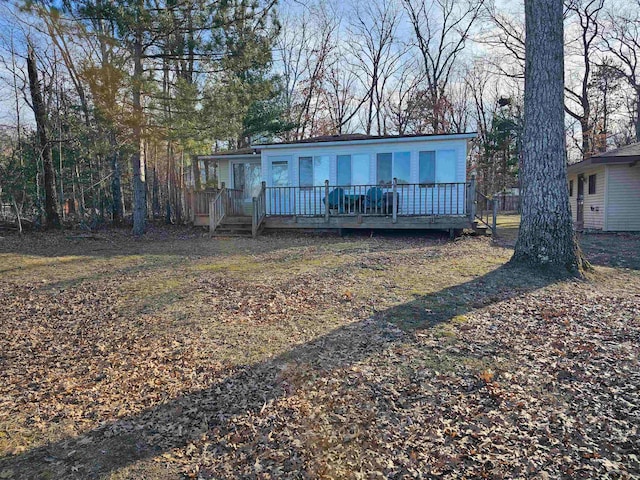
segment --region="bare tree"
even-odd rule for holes
[[[595,55],[600,27],[599,15],[603,8],[603,0],[571,0],[564,5],[569,16],[573,15],[576,19],[575,27],[577,31],[576,39],[568,42],[567,51],[575,51],[574,55],[578,59],[579,67],[572,69],[577,85],[573,86],[565,84],[566,99],[565,104],[565,111],[580,124],[581,132],[581,140],[579,146],[583,159],[589,158],[594,152],[593,143],[593,137],[594,121],[591,102],[591,91],[590,84],[592,77],[592,70],[595,60]]]
[[[606,28],[607,35],[602,38],[606,51],[612,55],[617,61],[617,65],[612,63],[611,67],[616,69],[626,81],[632,90],[635,97],[631,102],[631,111],[636,143],[640,140],[640,7],[640,2],[636,0],[633,4],[629,4],[624,11],[610,12],[607,19]]]
[[[324,6],[306,8],[301,16],[294,19],[288,16],[282,23],[281,33],[276,42],[276,58],[283,71],[282,75],[285,85],[284,97],[287,116],[296,126],[292,136],[297,139],[315,134],[320,110],[323,86],[336,44],[336,36],[339,25],[338,17]]]
[[[472,1],[436,0],[432,3],[428,3],[421,0],[402,0],[412,26],[417,48],[420,54],[424,69],[428,92],[434,113],[430,124],[434,133],[445,131],[444,121],[446,106],[446,91],[456,64],[470,37],[473,27],[483,11],[484,0]]]
[[[353,19],[349,26],[349,31],[354,40],[352,44],[351,53],[356,61],[354,66],[362,72],[361,80],[366,91],[366,115],[364,121],[365,133],[370,134],[375,130],[378,135],[383,134],[386,129],[384,119],[384,102],[386,98],[386,90],[389,80],[399,67],[401,63],[401,59],[406,50],[398,44],[396,36],[400,21],[399,12],[391,3],[377,0],[365,4],[356,6],[353,13]]]
[[[343,57],[337,57],[328,68],[323,90],[324,100],[332,126],[332,130],[339,134],[345,133],[350,123],[356,116],[367,99],[367,96],[359,96],[357,89],[359,81],[356,73],[346,62]]]
[[[45,217],[46,221],[45,226],[48,228],[60,227],[60,219],[58,211],[55,176],[53,165],[51,150],[51,145],[49,141],[47,130],[48,118],[45,103],[42,94],[41,85],[38,78],[38,74],[35,51],[32,44],[28,44],[28,49],[27,64],[32,104],[36,122],[39,152],[42,160],[44,175],[45,207]]]
[[[423,70],[419,68],[415,59],[410,58],[405,61],[398,73],[393,78],[389,88],[389,94],[385,103],[386,116],[390,119],[392,129],[401,135],[409,133],[418,133],[411,129],[412,125],[415,126],[422,111],[421,106],[424,105],[427,93],[423,86],[425,76]]]

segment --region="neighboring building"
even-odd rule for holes
[[[467,170],[468,141],[476,137],[474,133],[435,135],[371,136],[359,134],[326,136],[286,143],[255,145],[250,149],[199,156],[200,170],[206,169],[209,186],[233,189],[235,210],[231,215],[253,215],[253,199],[259,197],[264,185],[265,228],[436,228],[455,229],[471,226]],[[209,218],[194,219],[195,223],[204,224]],[[447,216],[450,222],[439,222]]]
[[[624,231],[640,231],[640,142],[594,156],[586,160],[567,166],[570,195],[570,203],[575,226],[579,230]]]

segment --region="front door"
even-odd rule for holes
[[[245,214],[250,215],[252,212],[252,201],[253,197],[257,197],[260,191],[262,178],[261,173],[261,164],[258,162],[233,163],[233,188],[242,191],[243,199],[243,206]]]
[[[584,175],[580,174],[577,178],[577,197],[576,220],[576,228],[579,230],[583,230],[584,220]]]

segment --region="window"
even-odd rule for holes
[[[342,186],[361,185],[366,185],[370,183],[370,162],[368,154],[358,154],[354,155],[337,155],[337,171],[338,185]]]
[[[592,174],[594,175],[589,175],[588,180],[588,193],[591,195],[596,193],[596,174]]]
[[[456,150],[438,150],[436,156],[436,183],[452,183],[456,181]]]
[[[313,157],[299,157],[299,187],[308,187],[313,186]]]
[[[435,151],[420,151],[419,154],[419,183],[424,185],[425,184],[431,184],[435,183],[436,160]]]
[[[403,184],[409,183],[410,177],[410,152],[398,152],[394,153],[381,153],[377,154],[377,183],[388,184],[392,183],[393,178],[396,178],[399,184]]]
[[[378,153],[377,156],[377,179],[378,183],[392,183],[392,153]]]
[[[569,183],[569,196],[572,197],[573,195],[573,180],[570,180]]]
[[[272,176],[272,185],[276,187],[289,186],[289,174],[288,161],[273,161],[271,166]]]
[[[456,150],[442,150],[440,151],[419,151],[419,184],[426,185],[437,183],[452,183],[456,182]]]
[[[398,152],[394,154],[393,169],[393,175],[397,180],[397,184],[408,184],[410,180],[410,152]]]
[[[339,186],[351,186],[352,164],[351,155],[337,155],[337,182]]]
[[[317,156],[313,157],[299,157],[299,187],[305,187],[320,186],[324,185],[325,180],[329,180],[330,167],[329,156]]]

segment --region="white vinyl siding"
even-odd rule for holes
[[[606,231],[640,231],[640,165],[636,164],[633,168],[628,165],[612,165],[608,167],[608,183],[607,188],[608,198],[606,216],[607,214]]]
[[[582,173],[584,177],[584,222],[583,229],[600,230],[604,229],[605,204],[605,168],[603,166],[593,168]],[[569,198],[573,221],[575,226],[577,219],[578,174],[573,174],[568,177],[568,181],[573,181],[573,195]],[[596,174],[596,194],[589,194],[589,176]]]
[[[589,170],[584,173],[584,229],[602,230],[604,227],[605,201],[605,167],[600,167],[594,170]],[[596,190],[595,194],[589,194],[589,175],[596,175]]]

